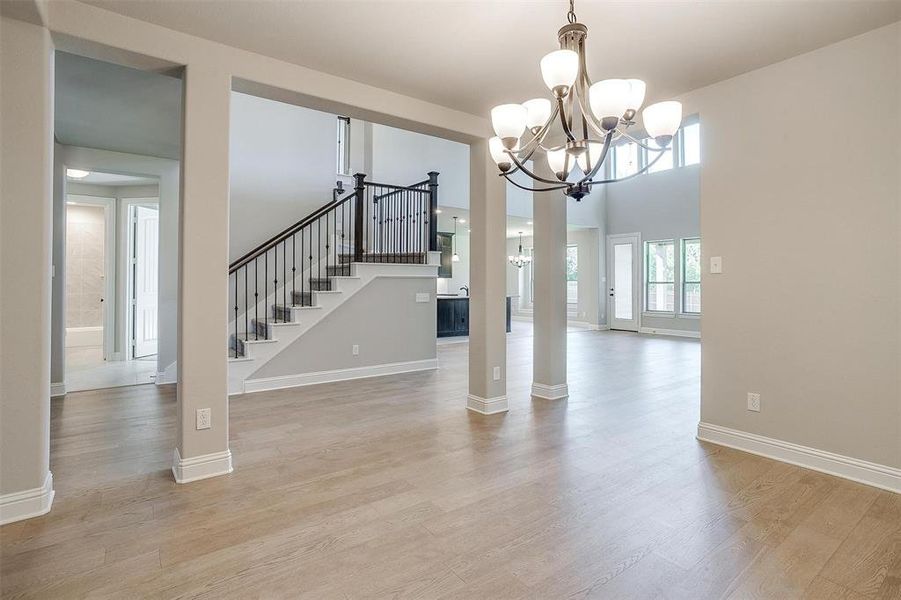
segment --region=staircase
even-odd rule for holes
[[[232,311],[228,336],[229,372],[229,393],[234,394],[273,388],[254,381],[254,374],[377,277],[436,277],[439,254],[437,250],[437,173],[430,173],[427,180],[408,186],[401,186],[368,182],[362,174],[355,175],[355,189],[344,197],[338,197],[260,245],[231,264],[229,272],[229,292]]]

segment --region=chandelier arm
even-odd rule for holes
[[[645,149],[646,150],[654,152],[662,152],[666,150],[666,148],[653,148],[623,131],[619,131],[620,135],[627,138],[632,142]]]
[[[519,160],[524,163],[529,160],[538,148],[545,149],[541,143],[546,136],[551,125],[556,118],[559,107],[555,106],[552,113],[546,122],[527,144],[520,148],[516,153],[519,154],[527,150],[529,148],[527,155]],[[508,172],[510,174],[517,172],[520,168],[518,167]],[[530,150],[529,146],[534,144],[534,145]]]
[[[567,138],[571,142],[576,142],[575,138],[572,133],[565,113],[565,109],[562,98],[558,98],[557,101],[558,106],[558,110],[560,117],[560,121],[564,132]]]
[[[582,103],[582,97],[580,94],[579,99],[579,108],[583,116],[586,120],[591,128],[595,133],[603,138],[609,133],[601,128],[598,123],[597,125],[592,114],[586,111],[586,110]]]
[[[655,163],[659,161],[663,154],[661,151],[654,159],[643,168],[632,174],[621,178],[614,178],[591,182],[590,185],[597,185],[621,182],[631,179],[648,171]]]
[[[506,151],[518,169],[523,172],[531,178],[537,181],[552,185],[556,185],[559,183],[552,180],[546,179],[535,174],[529,170],[515,157],[511,151]]]
[[[613,132],[612,131],[607,134],[602,151],[600,156],[589,173],[584,176],[576,185],[580,185],[589,181],[596,175],[605,161],[611,144]]]
[[[529,188],[522,185],[516,182],[509,177],[507,173],[500,173],[505,179],[516,187],[526,191],[536,192],[555,191],[565,189],[569,186],[567,185],[559,185],[554,187],[544,188]]]

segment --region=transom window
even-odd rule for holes
[[[700,138],[700,124],[696,115],[690,118],[677,133],[673,141],[667,150],[646,172],[651,174],[689,165],[699,164],[701,159]],[[633,175],[650,164],[657,156],[656,152],[646,150],[633,142],[622,142],[612,147],[612,158],[609,175],[614,178],[619,179]],[[644,138],[641,143],[655,149],[659,147],[653,138]]]
[[[337,119],[337,174],[342,175],[351,175],[350,158],[350,117],[338,116]]]

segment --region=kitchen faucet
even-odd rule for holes
[[[469,295],[470,291],[468,286],[464,285],[459,288],[461,290],[465,290],[467,298]]]

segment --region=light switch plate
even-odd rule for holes
[[[716,256],[718,257],[710,257],[710,274],[722,274],[722,257]]]
[[[430,299],[430,294],[428,293],[416,293],[416,302],[419,303],[428,303]]]
[[[355,345],[352,345],[352,355],[354,356],[358,356],[359,354],[359,345]]]
[[[204,408],[202,409],[196,409],[196,430],[211,429],[211,408]]]
[[[493,380],[495,381],[499,381],[501,377],[501,373],[500,368],[499,366],[495,366],[493,369]]]

